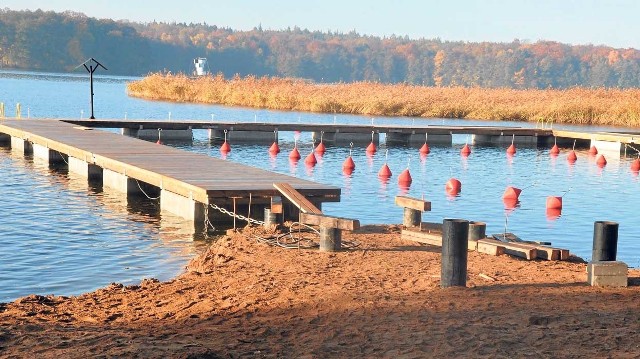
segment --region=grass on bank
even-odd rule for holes
[[[184,102],[190,102],[298,111],[354,114],[376,116],[403,116],[497,120],[546,121],[571,124],[640,127],[640,89],[598,89],[576,88],[564,90],[529,90],[452,87],[427,87],[402,84],[385,84],[366,82],[331,84],[316,84],[294,79],[269,77],[236,77],[227,81],[222,75],[191,78],[184,75],[161,74],[156,73],[127,85],[128,95],[145,99]]]

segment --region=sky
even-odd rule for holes
[[[387,36],[393,35],[420,38],[476,42],[510,42],[515,39],[532,42],[548,40],[572,44],[606,45],[618,48],[640,48],[640,0],[380,0],[227,0],[223,1],[115,0],[0,0],[0,8],[61,11],[70,10],[83,13],[92,17],[141,22],[168,22],[203,23],[240,30],[249,30],[260,25],[264,29],[278,30],[296,26],[312,30],[348,32],[353,30],[364,35]]]

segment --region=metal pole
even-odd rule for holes
[[[444,219],[443,223],[442,242],[441,286],[443,288],[454,286],[466,286],[467,272],[467,258],[469,221],[461,219]]]
[[[619,224],[615,222],[605,221],[596,221],[594,224],[593,247],[592,254],[592,261],[615,261],[617,253],[618,231]]]
[[[89,66],[90,70],[90,95],[91,111],[91,115],[90,119],[95,119],[94,114],[94,105],[93,98],[94,94],[93,89],[93,74],[95,70],[95,68],[91,65]]]

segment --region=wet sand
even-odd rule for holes
[[[133,287],[116,284],[76,297],[30,296],[0,305],[0,357],[79,357],[275,358],[378,357],[396,358],[461,357],[509,358],[518,357],[595,357],[628,358],[640,356],[640,271],[630,270],[630,288],[594,288],[586,284],[585,264],[578,262],[527,261],[507,256],[496,257],[469,252],[467,288],[439,288],[440,249],[400,239],[399,226],[367,226],[352,234],[344,233],[343,239],[360,243],[356,249],[334,253],[274,247],[255,241],[256,229],[248,229],[219,240],[207,251],[190,263],[185,273],[167,283],[149,279]]]

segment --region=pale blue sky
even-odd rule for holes
[[[0,0],[0,7],[14,9],[73,10],[98,18],[126,19],[143,22],[153,21],[178,22],[204,22],[240,30],[248,30],[261,24],[264,29],[282,29],[296,26],[313,30],[346,32],[354,30],[362,34],[383,36],[392,34],[417,38],[438,38],[446,40],[511,42],[515,38],[533,42],[540,40],[551,40],[574,44],[602,44],[622,48],[633,47],[640,50],[640,0],[396,0],[392,1],[368,0],[229,0],[221,1],[117,0]]]

